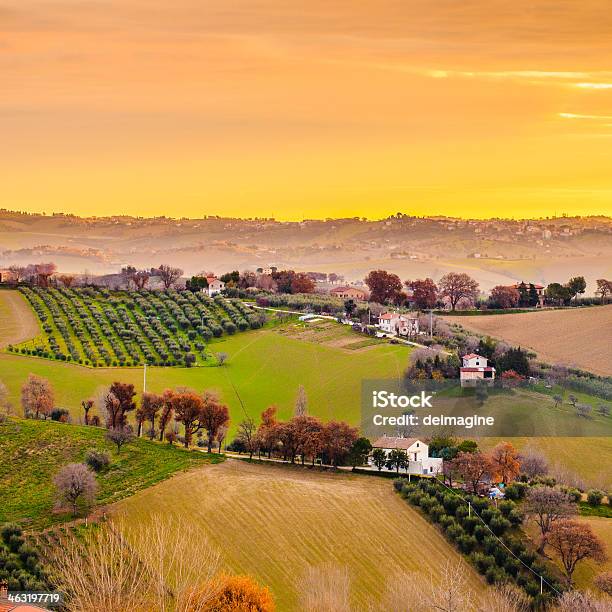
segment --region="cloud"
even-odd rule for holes
[[[612,120],[612,115],[601,115],[585,114],[581,114],[562,112],[564,113],[559,113],[559,116],[566,119],[581,119],[585,120],[606,121]]]
[[[576,83],[574,86],[579,88],[586,89],[604,90],[608,89],[612,89],[612,83],[602,83],[584,82]]]

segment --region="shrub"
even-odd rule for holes
[[[56,408],[51,411],[50,416],[53,421],[64,422],[68,422],[69,418],[69,411],[63,408]]]
[[[600,505],[605,495],[603,491],[596,489],[590,489],[587,494],[587,501],[589,505],[595,506]]]
[[[460,550],[465,554],[472,552],[477,545],[477,541],[475,537],[470,535],[462,535],[455,540]]]
[[[99,472],[105,469],[110,465],[111,461],[109,453],[105,451],[101,451],[94,449],[87,451],[85,458],[85,462],[90,468],[96,472]]]
[[[494,534],[498,535],[502,535],[506,530],[510,528],[511,525],[509,521],[501,516],[494,516],[491,520],[489,525]]]
[[[505,488],[505,497],[509,500],[520,500],[524,498],[528,487],[527,483],[515,482]]]

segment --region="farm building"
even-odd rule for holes
[[[383,332],[395,334],[407,337],[416,336],[419,332],[419,325],[417,317],[393,312],[388,312],[380,315],[378,326]]]
[[[352,286],[340,286],[342,287],[337,287],[330,290],[330,295],[340,298],[345,299],[352,299],[360,301],[364,301],[367,300],[368,295],[367,291],[358,287]]]
[[[471,353],[463,356],[462,361],[463,365],[460,369],[460,379],[462,387],[474,386],[480,381],[484,381],[489,384],[493,383],[495,376],[495,368],[488,365],[488,359],[475,353]]]
[[[223,291],[225,287],[225,283],[219,279],[215,276],[210,276],[206,278],[208,285],[207,287],[201,290],[206,293],[211,297]]]
[[[372,449],[381,448],[387,455],[393,450],[402,450],[407,453],[408,461],[408,472],[412,474],[439,474],[442,470],[443,460],[440,458],[435,458],[429,457],[429,446],[418,438],[383,436],[372,443]]]

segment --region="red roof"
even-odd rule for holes
[[[463,356],[463,359],[470,359],[477,358],[481,358],[481,356],[477,354],[473,353],[471,353]]]
[[[399,314],[395,313],[384,313],[378,318],[383,319],[391,319],[399,317]]]

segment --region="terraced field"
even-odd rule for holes
[[[41,324],[43,333],[25,342],[8,346],[11,352],[77,363],[95,367],[109,366],[158,365],[162,366],[183,365],[216,365],[217,360],[205,347],[211,339],[262,326],[266,316],[239,301],[219,297],[211,298],[202,293],[167,291],[114,291],[96,288],[78,288],[45,289],[23,287],[21,291],[31,305]]]
[[[441,568],[447,559],[459,561],[459,555],[435,528],[395,494],[390,480],[342,473],[320,473],[301,468],[252,464],[229,459],[223,464],[183,473],[117,504],[114,513],[126,527],[149,524],[162,514],[170,519],[188,516],[220,551],[223,563],[231,572],[252,574],[260,583],[269,585],[276,599],[278,610],[285,612],[300,610],[296,587],[307,566],[327,563],[347,568],[352,582],[352,610],[367,610],[370,603],[376,605],[389,582],[399,572],[418,572],[426,580],[439,578]],[[485,586],[472,568],[465,564],[471,589],[479,594]]]

